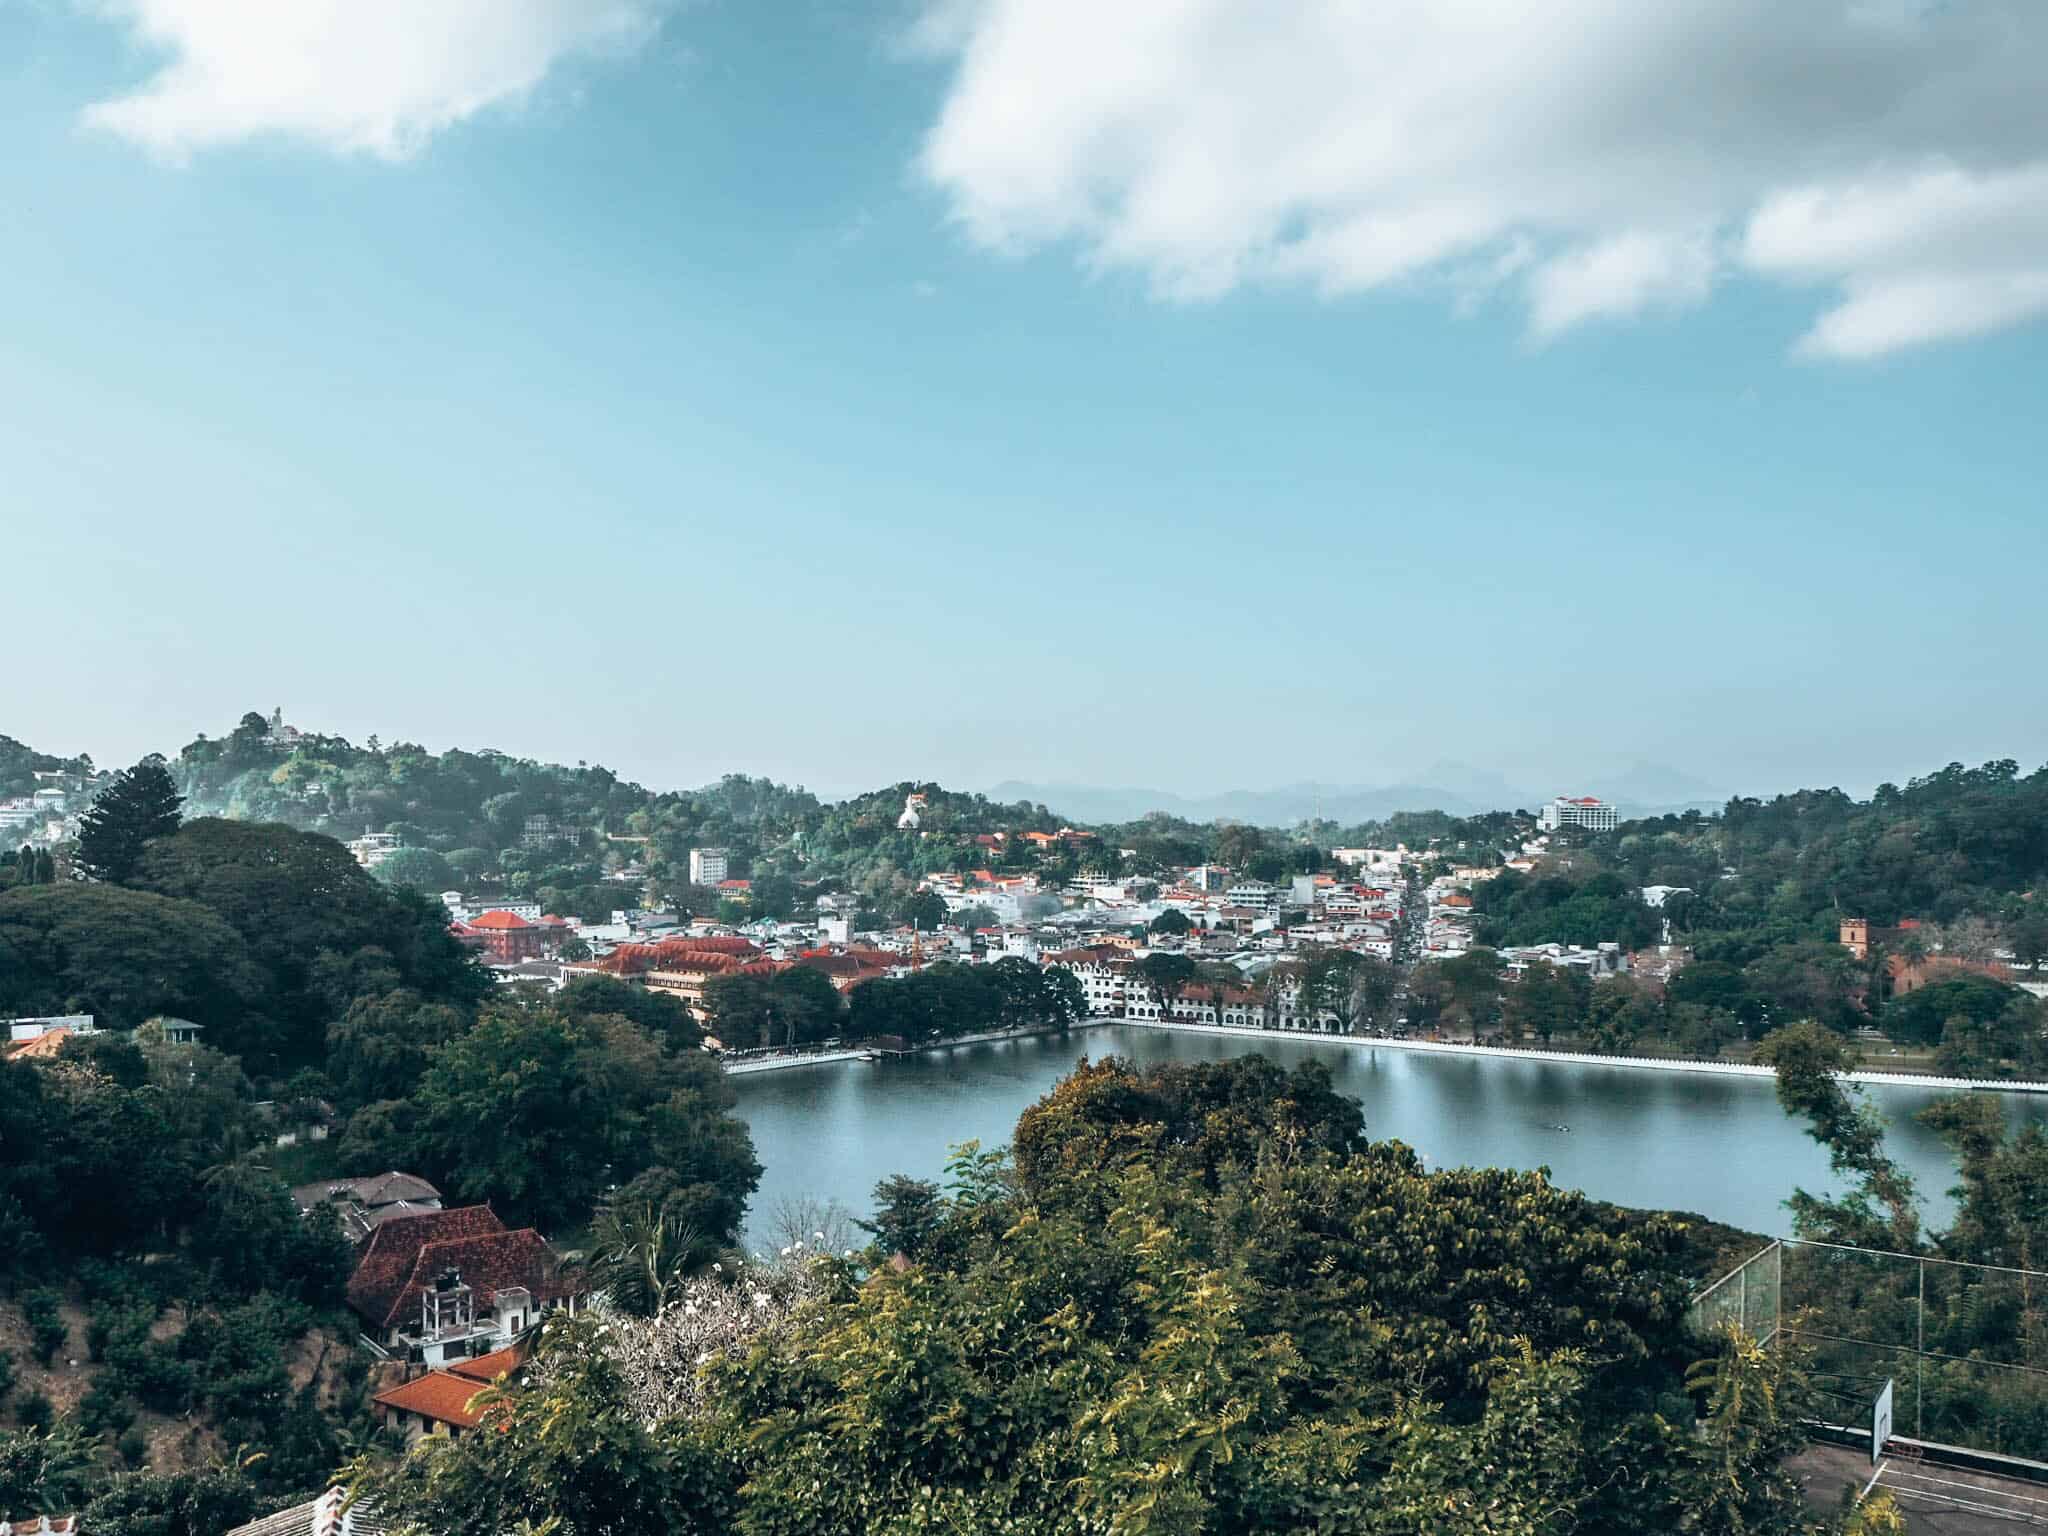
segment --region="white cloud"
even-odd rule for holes
[[[2048,255],[2041,182],[2048,168],[2048,5],[2038,0],[1664,0],[1643,6],[1574,0],[1121,0],[930,0],[916,41],[951,63],[950,88],[919,162],[973,240],[1001,249],[1071,242],[1091,268],[1138,272],[1165,298],[1207,300],[1245,283],[1304,282],[1329,295],[1401,283],[1441,286],[1462,305],[1486,287],[1520,294],[1539,339],[1594,319],[1699,303],[1731,272],[1837,287],[1842,297],[1802,345],[1815,355],[1858,356],[1994,329],[2040,312]]]
[[[635,47],[652,33],[671,0],[104,0],[99,9],[126,24],[140,45],[166,56],[158,72],[133,92],[89,107],[86,120],[174,161],[213,147],[266,137],[292,139],[333,151],[401,159],[443,129],[493,104],[521,98],[569,54]]]
[[[1630,231],[1564,252],[1543,263],[1530,277],[1530,326],[1537,337],[1549,338],[1593,318],[1630,316],[1654,305],[1690,306],[1706,299],[1715,269],[1709,238]]]
[[[1802,280],[1840,280],[1845,290],[1844,302],[1821,316],[1799,345],[1813,356],[1863,358],[1928,341],[1987,333],[2048,313],[2048,161],[2013,171],[1976,174],[1945,165],[1847,184],[1789,189],[1768,197],[1749,222],[1744,243],[1745,261],[1756,270]]]

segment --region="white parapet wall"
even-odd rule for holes
[[[1355,1048],[1401,1050],[1646,1070],[1771,1079],[1775,1074],[1771,1067],[1744,1063],[1623,1056],[1300,1031],[1282,1031],[1236,1026],[1197,1024],[1183,1021],[1103,1017],[1085,1021],[1090,1025],[1118,1025],[1251,1039],[1287,1039],[1313,1041]],[[1859,1070],[1843,1074],[1847,1080],[1861,1084],[1919,1088],[2048,1094],[2048,1081],[1979,1079]]]

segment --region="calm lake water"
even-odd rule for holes
[[[889,1060],[788,1070],[737,1078],[738,1112],[748,1123],[765,1172],[751,1209],[756,1226],[790,1196],[835,1201],[857,1216],[871,1213],[874,1183],[892,1173],[939,1177],[950,1145],[977,1137],[986,1148],[1008,1143],[1019,1115],[1083,1056],[1122,1055],[1140,1064],[1221,1060],[1256,1052],[1288,1067],[1309,1059],[1326,1063],[1339,1090],[1361,1101],[1370,1135],[1402,1139],[1425,1155],[1430,1166],[1548,1166],[1555,1182],[1622,1204],[1693,1211],[1755,1231],[1783,1235],[1790,1225],[1781,1203],[1796,1185],[1816,1191],[1833,1187],[1825,1154],[1781,1111],[1769,1080],[1421,1053],[1285,1037],[1259,1041],[1107,1026],[1056,1036],[977,1045]],[[1955,1166],[1945,1146],[1911,1117],[1939,1096],[1914,1089],[1866,1089],[1893,1124],[1889,1147],[1917,1177],[1928,1219],[1939,1227],[1949,1219]],[[2012,1120],[2048,1118],[2048,1107],[2031,1096],[2006,1095]]]

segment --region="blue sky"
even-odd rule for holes
[[[1543,54],[1527,101],[1486,87],[1527,50],[1509,18],[1415,41],[1413,59],[1282,4],[1251,34],[1232,0],[1134,0],[1127,36],[1064,0],[889,7],[810,0],[443,0],[430,36],[397,0],[298,0],[301,34],[235,25],[238,0],[0,1],[0,548],[16,642],[0,732],[113,763],[279,703],[303,726],[602,762],[661,786],[743,769],[838,792],[901,778],[1138,782],[1168,789],[1393,781],[1446,757],[1559,788],[1649,758],[1730,790],[1869,784],[1966,758],[2042,759],[2048,371],[2048,111],[2007,76],[2041,77],[2044,13],[1990,2],[1927,15],[1788,24],[1744,0]],[[1839,66],[1829,121],[1814,121],[1812,70]],[[1549,103],[1596,102],[1565,128]],[[1418,70],[1442,87],[1401,102]]]

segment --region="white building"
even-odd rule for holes
[[[1539,826],[1546,831],[1555,831],[1567,825],[1597,832],[1614,830],[1620,822],[1617,808],[1594,797],[1570,798],[1559,796],[1543,807],[1539,815]]]
[[[1269,913],[1278,906],[1280,894],[1278,888],[1259,881],[1247,880],[1233,885],[1225,894],[1225,900],[1229,905],[1249,908],[1260,912]]]
[[[359,865],[366,869],[374,870],[403,846],[402,839],[398,834],[366,832],[362,837],[350,841],[346,846]]]
[[[729,877],[729,849],[719,848],[693,848],[689,855],[689,883],[696,886],[715,887]]]

